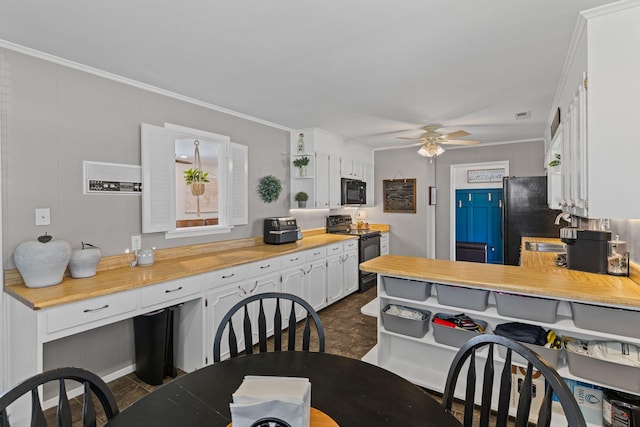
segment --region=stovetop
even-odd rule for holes
[[[327,217],[326,224],[326,232],[333,234],[341,234],[356,235],[362,237],[367,236],[373,236],[380,235],[379,231],[368,229],[362,229],[352,228],[352,219],[350,215],[332,215]]]

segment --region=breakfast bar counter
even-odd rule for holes
[[[452,284],[490,290],[514,292],[571,301],[579,301],[618,306],[640,307],[640,285],[631,278],[583,272],[556,266],[553,262],[557,254],[522,250],[522,266],[514,266],[443,260],[393,255],[386,255],[361,263],[360,268],[366,271],[381,274],[404,277],[427,281]],[[560,239],[525,238],[522,242],[528,241],[557,243]]]

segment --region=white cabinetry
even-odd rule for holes
[[[559,107],[563,127],[562,158],[562,209],[575,215],[591,218],[640,218],[640,199],[626,196],[624,192],[614,191],[618,183],[633,183],[640,181],[640,170],[637,166],[637,146],[636,141],[640,140],[640,129],[637,125],[636,102],[640,97],[640,87],[637,83],[637,77],[640,73],[640,56],[627,54],[636,50],[640,42],[640,4],[635,0],[608,5],[582,12],[576,27],[550,119],[549,125]],[[588,79],[585,86],[582,77],[586,75]]]
[[[327,247],[321,247],[307,251],[307,263],[305,268],[307,283],[307,300],[314,310],[318,311],[327,305]]]
[[[358,243],[355,239],[351,241],[329,245],[327,249],[328,254],[327,263],[327,305],[332,304],[347,295],[354,292],[358,289],[358,255],[357,251]]]
[[[300,191],[306,192],[309,197],[305,208],[332,209],[341,208],[340,198],[341,192],[340,177],[365,180],[368,184],[367,205],[373,206],[373,155],[371,150],[350,143],[344,138],[316,128],[309,128],[291,132],[290,138],[291,166],[291,192],[290,201],[292,209],[298,207],[294,196]],[[305,177],[300,176],[298,168],[292,165],[294,160],[305,156],[310,158]],[[304,134],[304,148],[302,152],[298,152],[298,141],[300,133]]]

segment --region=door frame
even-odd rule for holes
[[[509,176],[509,160],[498,161],[474,163],[454,164],[450,165],[450,217],[449,221],[450,225],[450,260],[455,260],[456,224],[456,190],[468,188],[502,188],[502,182],[492,183],[486,183],[470,184],[460,177],[465,176],[468,170],[479,169],[489,169],[504,168],[504,176]]]

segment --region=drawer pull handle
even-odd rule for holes
[[[236,273],[234,273],[227,275],[223,275],[222,277],[223,279],[230,278],[236,275],[234,274]]]
[[[290,259],[290,261],[296,261],[300,258],[297,257],[295,258]]]
[[[262,266],[259,268],[263,269],[271,267],[271,265],[269,264]]]
[[[90,309],[86,309],[82,312],[87,313],[96,312],[102,310],[103,310],[109,307],[109,304],[105,304],[104,306],[97,308]]]
[[[181,286],[179,287],[174,289],[166,290],[165,289],[165,293],[171,293],[179,291],[183,289],[183,287]]]
[[[321,252],[319,251],[312,254],[315,256],[316,255],[320,255]]]

